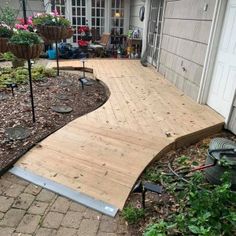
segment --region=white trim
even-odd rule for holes
[[[142,57],[147,48],[147,44],[148,40],[147,41],[148,33],[148,25],[150,10],[151,1],[150,0],[146,0],[145,5],[145,16],[144,20],[143,35],[142,55]]]
[[[111,17],[111,10],[110,12],[111,6],[111,1],[109,0],[105,0],[105,27],[104,31],[105,33],[109,33],[110,31],[110,22],[109,24],[110,20],[109,20]]]
[[[92,24],[91,15],[92,15],[91,11],[92,7],[92,1],[90,0],[88,2],[87,0],[86,9],[86,21],[89,27],[91,28]]]
[[[161,53],[161,49],[163,38],[163,30],[165,18],[165,14],[167,2],[167,0],[164,0],[163,5],[163,12],[161,26],[160,38],[159,47],[159,53],[157,61],[157,71],[159,71],[160,67],[160,61]]]
[[[124,8],[125,6],[124,13],[124,34],[127,34],[129,30],[130,20],[130,0],[125,0],[125,3]]]
[[[205,59],[202,76],[198,95],[197,102],[202,104],[206,104],[210,87],[215,62],[215,58],[217,53],[218,48],[224,20],[227,4],[228,0],[217,0],[216,3],[213,17],[209,40],[208,41],[208,45]]]
[[[235,108],[234,104],[236,100],[236,89],[235,91],[231,105],[230,111],[228,116],[226,120],[225,121],[225,128],[230,130],[229,124],[232,118],[233,112],[233,111]]]

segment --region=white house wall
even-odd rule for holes
[[[196,100],[198,95],[199,89],[206,53],[212,24],[212,20],[215,7],[215,0],[166,0],[166,6],[164,15],[163,34],[161,49],[159,71],[169,80],[173,83],[187,95]]]
[[[130,3],[130,29],[139,29],[141,34],[142,35],[144,24],[144,22],[141,22],[139,18],[139,11],[141,7],[145,5],[145,3],[141,0],[131,0]]]
[[[43,1],[39,0],[26,0],[27,16],[29,16],[36,12],[44,12],[45,10],[44,4]],[[0,0],[0,7],[3,8],[7,6],[8,6],[14,10],[15,10],[18,16],[19,17],[23,17],[22,10],[22,5],[19,0]]]
[[[236,135],[236,92],[235,95],[234,100],[233,102],[231,114],[229,120],[229,124],[228,122],[227,128],[231,131]]]

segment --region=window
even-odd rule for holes
[[[55,3],[55,8],[51,10],[53,11],[56,10],[58,13],[64,17],[65,17],[65,0],[56,0]]]
[[[91,17],[91,25],[92,29],[99,31],[100,35],[105,32],[105,0],[92,0]]]
[[[84,0],[72,0],[72,27],[76,29],[76,31],[73,37],[73,43],[76,43],[78,40],[78,27],[81,26],[86,25],[86,1]]]
[[[111,17],[111,30],[112,34],[117,34],[121,35],[124,34],[124,0],[112,0]]]

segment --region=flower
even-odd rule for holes
[[[33,32],[34,31],[33,20],[32,22],[32,17],[28,17],[26,20],[27,21],[25,25],[25,20],[24,18],[19,18],[17,19],[19,23],[17,24],[15,24],[15,28],[18,30],[25,30]]]
[[[64,18],[65,17],[60,16],[57,11],[53,11],[55,12],[40,14],[40,15],[38,14],[34,15],[33,19],[32,17],[33,24],[37,26],[40,25],[57,26],[71,27],[69,26],[71,25],[69,20]]]

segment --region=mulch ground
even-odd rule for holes
[[[159,161],[155,162],[149,166],[139,179],[142,181],[146,181],[155,183],[163,186],[163,193],[159,194],[148,192],[146,194],[146,201],[145,217],[136,223],[129,225],[129,231],[132,235],[139,236],[143,235],[144,230],[149,224],[157,221],[161,219],[166,219],[171,213],[175,212],[179,205],[175,201],[175,199],[172,195],[165,191],[166,185],[164,181],[155,181],[156,178],[158,178],[158,173],[171,173],[168,167],[168,163],[173,159],[173,164],[174,170],[179,171],[186,165],[191,166],[194,162],[199,166],[204,164],[207,157],[207,153],[209,145],[212,139],[217,137],[221,137],[229,139],[236,142],[236,136],[228,131],[223,131],[223,132],[205,139],[204,139],[197,143],[188,147],[180,148],[174,151],[170,151],[165,155]],[[127,201],[126,206],[130,205],[140,209],[142,205],[141,200],[141,194],[137,193],[132,193]],[[187,157],[187,163],[178,163],[177,160],[181,157]],[[153,179],[153,181],[150,180]]]
[[[36,118],[36,123],[32,123],[32,118],[30,98],[29,85],[20,85],[15,91],[15,96],[13,97],[10,89],[0,89],[0,119],[1,123],[0,128],[0,171],[2,171],[16,161],[24,153],[41,140],[76,118],[93,111],[105,103],[109,96],[106,87],[101,83],[93,78],[93,76],[87,74],[87,77],[91,78],[94,83],[90,86],[85,86],[84,91],[78,79],[81,75],[62,72],[60,76],[55,78],[48,78],[43,81],[33,83]],[[29,132],[29,137],[23,140],[11,140],[6,133],[6,129],[18,126],[26,128]],[[71,107],[73,111],[66,114],[61,114],[53,111],[52,106],[65,105]]]

